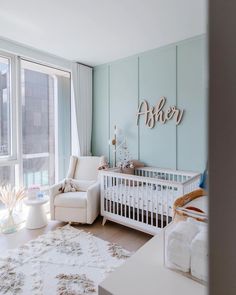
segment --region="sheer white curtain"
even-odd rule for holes
[[[72,93],[74,97],[72,107],[72,113],[74,110],[74,115],[76,119],[76,125],[78,125],[73,127],[74,123],[72,119],[72,153],[76,155],[85,156],[91,155],[91,144],[92,122],[92,68],[77,63],[73,63],[72,68],[72,85],[73,93]]]

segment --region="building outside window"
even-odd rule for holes
[[[14,62],[17,57],[11,57],[0,56],[0,185],[9,183],[13,185],[18,184],[24,185],[26,188],[32,185],[39,185],[42,189],[46,189],[57,181],[65,176],[71,150],[70,125],[71,91],[71,80],[69,72],[22,59],[18,58],[18,63]],[[18,86],[20,89],[20,95],[14,100],[13,93],[15,93]],[[13,80],[16,75],[17,79]],[[20,83],[20,87],[16,82]]]

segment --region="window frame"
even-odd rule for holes
[[[21,81],[22,83],[21,77],[22,79],[21,71],[24,66],[22,65],[24,62],[28,63],[32,63],[40,67],[40,66],[52,69],[52,70],[65,72],[69,75],[70,83],[70,139],[72,139],[72,123],[71,116],[72,98],[73,100],[72,91],[72,70],[70,70],[39,61],[19,56],[19,77],[20,81],[19,86],[19,115],[22,116],[21,108],[22,106],[22,98]],[[54,180],[56,184],[59,180],[59,168],[58,159],[59,161],[58,154],[58,140],[59,136],[58,131],[58,98],[57,100],[54,96],[54,114],[55,122],[54,120],[55,128],[55,152],[54,156],[55,164],[55,178]],[[20,173],[21,181],[22,185],[24,183],[23,176],[23,161],[25,158],[25,154],[23,158],[23,148],[22,143],[23,137],[21,137],[22,131],[23,126],[22,125],[23,121],[21,116],[19,126],[20,124],[20,129],[19,133],[20,139]],[[49,186],[45,186],[41,185],[42,189],[45,190],[49,189],[50,185]],[[72,142],[70,142],[70,155],[72,152]],[[55,83],[54,87],[55,89],[55,93],[57,93],[57,86]],[[45,72],[47,74],[51,74],[46,71]]]
[[[1,166],[5,166],[7,165],[3,165],[3,163],[7,164],[8,167],[8,165],[10,161],[17,161],[17,137],[18,139],[17,132],[17,116],[18,110],[17,97],[17,93],[16,66],[16,61],[17,57],[15,55],[8,53],[0,51],[0,56],[9,60],[10,79],[9,80],[9,91],[10,113],[10,151],[8,155],[4,156],[0,156],[0,164]]]
[[[54,69],[62,71],[69,73],[70,79],[70,105],[72,106],[73,95],[72,94],[72,69],[65,68],[35,59],[6,52],[0,49],[0,55],[1,57],[9,59],[10,63],[10,88],[9,92],[10,98],[10,104],[11,136],[11,153],[6,156],[0,156],[0,166],[11,166],[15,167],[15,185],[17,186],[24,185],[23,176],[23,157],[22,134],[22,99],[21,84],[22,80],[21,73],[22,66],[21,65],[21,61],[26,61]],[[72,140],[72,122],[70,117],[70,137]],[[56,156],[55,152],[55,169],[57,169],[58,165]],[[59,172],[55,170],[55,181],[58,181],[57,176]],[[70,152],[72,152],[72,143],[70,143]],[[58,113],[57,113],[55,117],[56,118],[58,117]]]

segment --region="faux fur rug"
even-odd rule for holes
[[[42,295],[46,294],[51,295],[55,294],[60,295],[81,295],[89,294],[93,295],[98,294],[98,284],[105,279],[110,272],[125,262],[130,253],[118,245],[109,243],[96,237],[89,233],[79,230],[68,225],[41,236],[35,240],[31,241],[17,249],[7,251],[4,256],[0,256],[0,294],[19,295]]]

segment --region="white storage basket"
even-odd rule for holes
[[[175,204],[183,204],[184,200],[190,200],[184,204],[184,207],[175,207],[175,216],[174,221],[169,224],[164,230],[164,265],[167,267],[201,283],[206,284],[208,275],[208,217],[206,212],[199,212],[187,209],[186,208],[186,204],[191,204],[191,200],[198,198],[197,195],[199,195],[199,199],[204,197],[204,191],[199,189],[194,192],[176,200]]]

